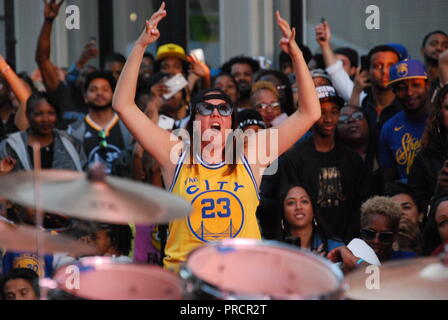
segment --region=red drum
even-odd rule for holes
[[[338,299],[342,296],[343,288],[343,274],[339,268],[327,260],[309,252],[287,245],[272,241],[265,242],[246,239],[231,239],[210,244],[192,251],[188,257],[187,261],[182,267],[180,272],[187,298],[192,299],[234,299],[241,300],[279,299],[288,300],[317,299]]]
[[[56,290],[51,290],[49,297],[55,299],[121,300],[179,300],[183,298],[181,281],[176,275],[157,266],[120,263],[114,262],[110,258],[104,257],[90,257],[82,259],[79,263],[64,266],[58,269],[54,276],[54,285]]]

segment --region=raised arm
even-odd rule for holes
[[[132,51],[129,56],[121,74],[119,78],[113,99],[113,107],[132,134],[144,149],[153,156],[169,176],[169,172],[175,168],[170,159],[170,154],[172,147],[178,142],[170,141],[170,133],[160,128],[155,124],[139,109],[135,103],[135,98],[139,69],[146,47],[157,40],[160,35],[157,25],[166,16],[165,5],[164,1],[158,11],[154,13],[150,20],[146,22],[146,27],[136,42]]]
[[[278,149],[277,156],[279,156],[285,152],[306,133],[321,116],[321,110],[315,87],[302,53],[295,40],[296,33],[295,28],[291,29],[287,21],[282,18],[277,11],[277,23],[282,32],[283,37],[280,41],[280,46],[284,52],[288,54],[291,58],[299,90],[298,95],[300,108],[293,113],[290,117],[277,126],[270,129],[266,132],[262,131],[257,134],[261,141],[266,140],[266,150],[271,150],[271,146]],[[278,130],[278,139],[270,139],[269,130]],[[277,157],[274,153],[271,158],[271,162]],[[268,140],[262,136],[267,133]]]
[[[316,38],[317,42],[321,48],[324,61],[325,65],[327,68],[334,65],[338,60],[331,46],[331,30],[328,21],[325,20],[315,28]]]
[[[54,65],[50,62],[51,44],[51,33],[54,20],[57,16],[60,8],[63,2],[63,0],[56,2],[56,0],[44,0],[44,17],[45,19],[39,35],[37,48],[35,58],[41,72],[44,85],[48,92],[52,92],[56,90],[60,83],[59,77]]]
[[[19,109],[16,113],[15,118],[15,125],[22,131],[28,129],[28,122],[26,118],[26,103],[28,99],[32,93],[30,89],[25,84],[23,80],[18,77],[16,73],[12,70],[3,57],[0,54],[0,72],[5,78],[20,103]]]

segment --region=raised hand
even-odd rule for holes
[[[187,59],[190,63],[190,72],[192,72],[198,76],[202,78],[209,78],[210,76],[210,70],[206,64],[198,60],[194,55],[191,55],[187,57]]]
[[[365,88],[371,85],[370,80],[369,82],[368,72],[365,70],[361,71],[361,67],[359,67],[358,66],[357,71],[354,81],[354,85],[361,91]]]
[[[281,49],[290,56],[294,56],[302,53],[298,46],[295,40],[296,32],[295,28],[291,28],[288,22],[281,17],[279,11],[276,11],[276,17],[277,23],[282,33],[282,38],[279,44]]]
[[[44,0],[44,17],[45,19],[53,21],[57,16],[60,8],[64,0],[61,0],[57,2],[56,0]]]
[[[326,45],[330,45],[331,37],[331,30],[328,21],[324,21],[315,27],[316,40],[321,47]]]
[[[98,56],[99,51],[94,42],[90,41],[87,43],[86,43],[83,49],[83,51],[78,61],[78,67],[84,66],[88,61]]]
[[[155,84],[151,86],[150,93],[151,91],[151,98],[163,99],[162,98],[162,96],[170,92],[170,91],[169,87],[164,83],[170,78],[167,77],[165,77]]]
[[[146,21],[145,29],[142,33],[138,39],[136,43],[140,45],[145,47],[158,40],[160,33],[158,29],[158,24],[167,14],[165,7],[165,2],[162,3],[158,11],[154,13],[150,19]]]

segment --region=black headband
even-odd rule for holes
[[[247,119],[243,121],[242,120],[239,124],[239,127],[244,130],[247,127],[251,125],[255,125],[259,126],[264,129],[266,128],[265,124],[262,120],[254,119]]]
[[[196,107],[197,103],[204,102],[208,100],[217,99],[223,100],[227,103],[233,106],[233,104],[230,98],[225,92],[220,89],[216,88],[212,88],[214,89],[208,89],[201,92],[197,95],[195,97],[192,102],[191,114],[195,114],[196,112]]]

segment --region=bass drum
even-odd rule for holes
[[[183,296],[181,281],[176,275],[157,266],[153,265],[146,265],[118,263],[107,257],[90,257],[82,258],[78,263],[63,266],[57,270],[53,278],[52,287],[48,292],[48,298],[52,300],[181,300]]]
[[[343,292],[343,274],[339,268],[327,260],[311,253],[285,244],[272,241],[265,242],[246,239],[232,239],[209,244],[191,252],[186,262],[182,267],[180,273],[187,299],[256,300],[272,299],[293,300],[318,299],[339,299]]]

